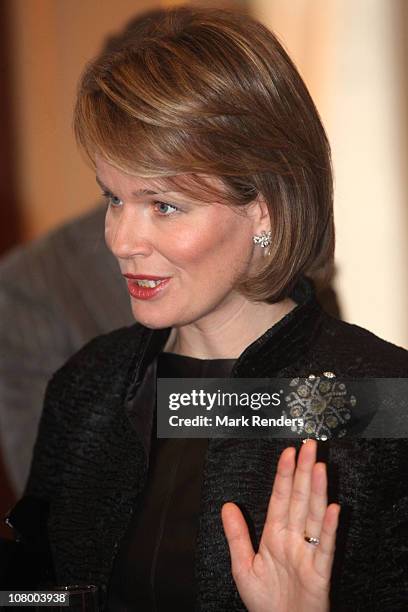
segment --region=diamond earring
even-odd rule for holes
[[[258,244],[263,248],[269,247],[271,244],[271,231],[265,232],[267,231],[262,231],[260,235],[254,235],[252,239],[254,244]]]

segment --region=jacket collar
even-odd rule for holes
[[[306,354],[313,345],[315,335],[321,324],[322,310],[316,299],[313,283],[305,277],[299,280],[290,296],[297,303],[296,307],[244,350],[234,366],[231,376],[236,377],[260,378],[273,376],[285,368],[298,361],[301,356]]]

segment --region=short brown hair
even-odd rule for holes
[[[300,275],[305,274],[316,278],[331,267],[334,252],[333,199],[330,147],[318,113],[305,85],[289,57],[273,33],[249,16],[224,10],[179,7],[174,9],[153,11],[131,22],[86,69],[80,83],[74,117],[74,130],[79,143],[94,162],[96,152],[118,168],[137,176],[176,180],[178,175],[186,173],[200,182],[200,177],[213,176],[220,178],[227,191],[229,204],[240,206],[247,204],[259,195],[267,202],[271,220],[272,242],[269,256],[255,275],[241,280],[237,288],[251,300],[273,303],[287,296]]]

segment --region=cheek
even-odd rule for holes
[[[242,273],[242,267],[247,265],[252,252],[251,235],[243,220],[217,219],[216,222],[207,224],[199,223],[192,228],[177,232],[177,241],[173,242],[172,258],[174,263],[186,272],[194,273],[200,271],[225,276],[233,276],[235,271]]]

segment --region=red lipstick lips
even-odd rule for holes
[[[135,275],[127,273],[122,275],[127,279],[128,291],[133,298],[144,300],[150,299],[162,292],[169,283],[171,279],[170,277],[161,277],[154,275]],[[141,285],[136,281],[161,281],[154,287],[150,287]]]

